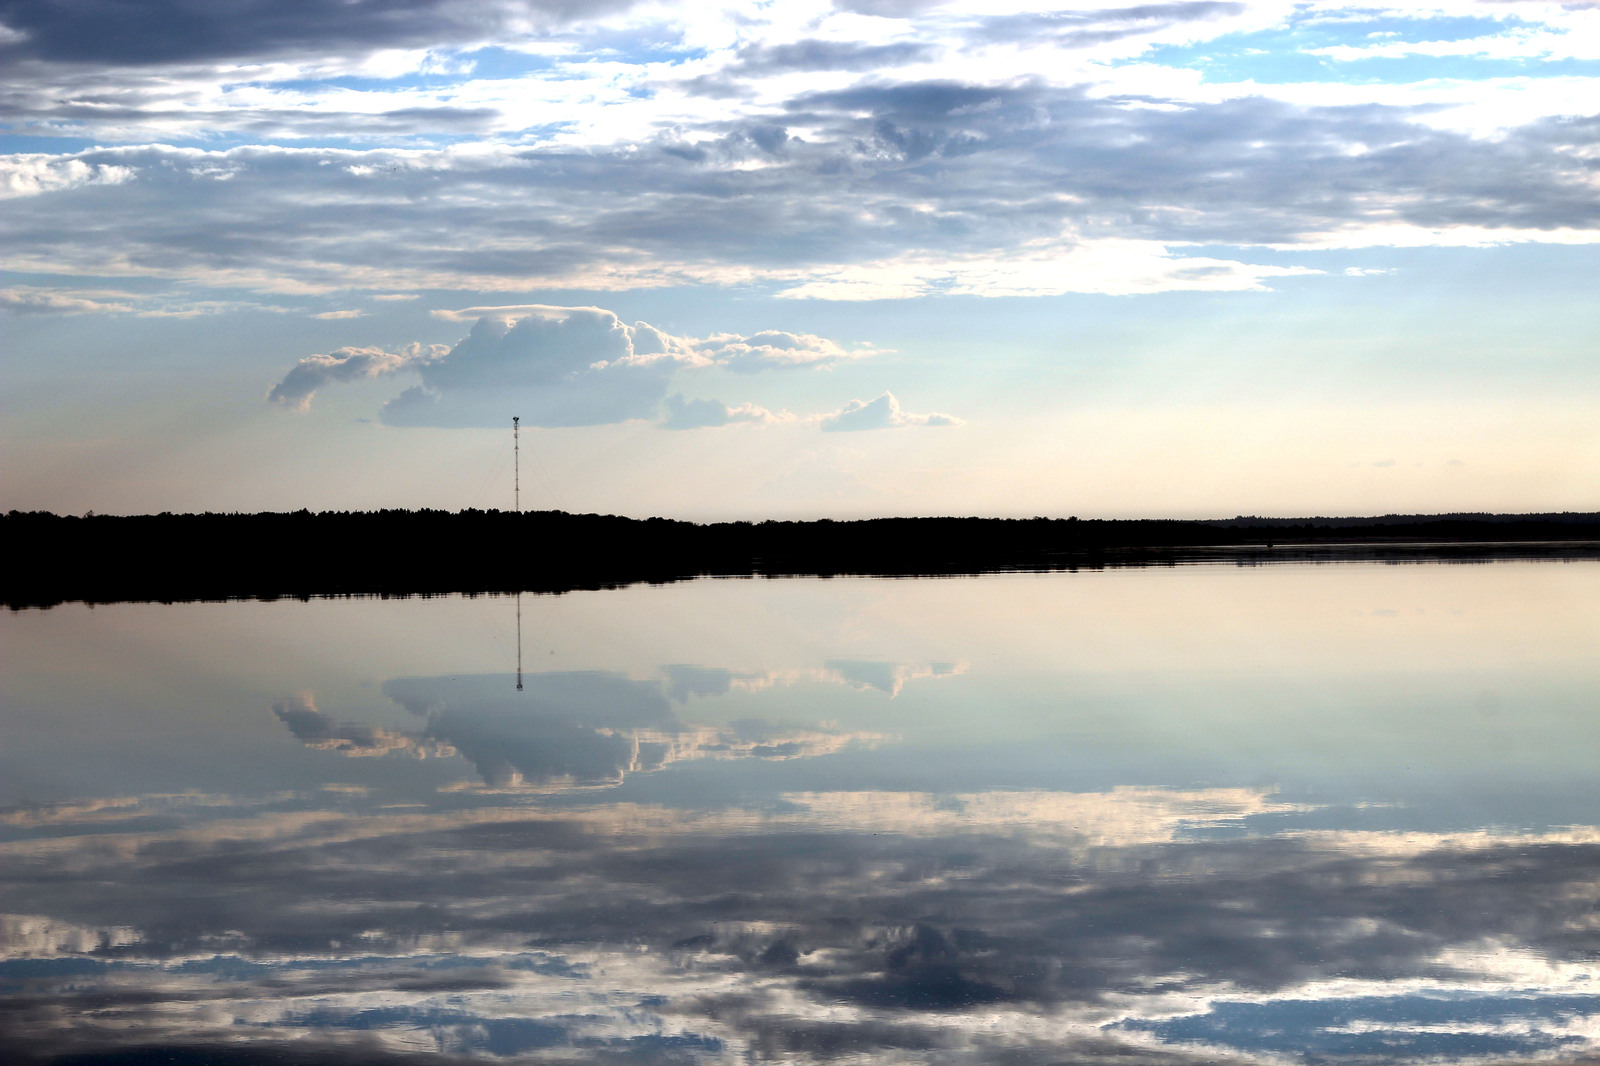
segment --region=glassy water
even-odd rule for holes
[[[722,580],[546,597],[67,607],[5,616],[0,750],[0,1059],[20,1063],[795,1062],[1070,1063],[1542,1061],[1600,1054],[1600,562],[1207,566],[943,580]]]

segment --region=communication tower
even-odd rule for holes
[[[520,515],[520,463],[519,416],[513,416],[514,457],[514,510]],[[516,596],[517,663],[516,684],[516,691],[523,691],[521,606],[520,584]]]

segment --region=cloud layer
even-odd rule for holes
[[[162,2],[94,12],[53,0],[0,8],[0,89],[10,126],[35,149],[0,157],[0,239],[21,252],[15,268],[47,275],[152,278],[268,291],[622,289],[680,284],[761,285],[799,299],[1253,290],[1309,268],[1259,251],[1598,239],[1600,204],[1591,166],[1599,139],[1600,8],[1555,4],[1487,5],[1441,0],[1389,13],[1328,2],[1299,8],[1272,0],[1039,10],[1033,4],[812,4],[782,12],[758,5],[694,6],[414,0],[378,11],[366,4],[234,5],[225,15]]]

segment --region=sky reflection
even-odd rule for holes
[[[0,848],[0,1028],[8,1062],[806,1061],[1239,1063],[1577,1060],[1600,1051],[1600,837],[1592,784],[1600,566],[1545,563],[1463,568],[1366,566],[1011,577],[953,582],[722,582],[527,601],[529,657],[551,661],[516,686],[494,626],[509,601],[471,600],[65,609],[8,616]]]

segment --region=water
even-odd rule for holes
[[[1600,1053],[1600,562],[1207,566],[943,580],[718,580],[520,600],[522,685],[514,597],[67,607],[5,616],[0,769],[0,1058],[25,1063],[805,1062],[1071,1063],[1548,1061]]]

